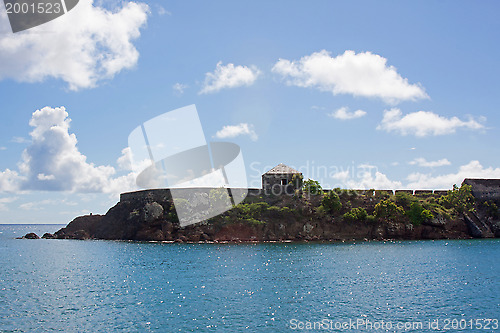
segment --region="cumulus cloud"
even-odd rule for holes
[[[7,150],[7,148],[2,146],[0,147],[0,151]]]
[[[417,189],[450,189],[453,184],[460,185],[465,178],[500,178],[500,168],[486,167],[488,168],[483,167],[478,160],[472,160],[467,164],[459,167],[458,171],[456,173],[452,173],[434,176],[429,173],[413,173],[408,176],[407,179],[409,181],[408,188]]]
[[[392,108],[392,109],[384,111],[383,119],[377,127],[378,130],[383,130],[387,132],[395,132],[402,135],[414,135],[418,137],[423,137],[431,135],[443,135],[455,133],[458,128],[466,128],[475,130],[485,128],[482,124],[471,118],[465,122],[456,117],[447,118],[429,111],[418,111],[404,115],[399,108]]]
[[[467,164],[460,166],[456,172],[438,175],[434,175],[431,173],[424,173],[418,172],[409,174],[405,179],[405,182],[390,179],[387,175],[379,171],[377,167],[372,165],[360,165],[355,173],[351,173],[348,171],[341,171],[333,175],[332,178],[337,179],[340,183],[340,187],[359,189],[368,189],[372,188],[376,189],[387,190],[405,189],[424,190],[450,190],[454,184],[460,185],[465,178],[500,178],[500,168],[488,167],[482,166],[480,162],[476,160],[472,160]],[[436,165],[440,164],[445,165],[444,159],[436,162],[425,162],[428,164],[432,164]]]
[[[357,173],[356,178],[348,178],[344,179],[344,183],[346,184],[347,188],[360,189],[372,189],[370,188],[379,189],[390,189],[401,188],[402,184],[400,181],[394,181],[389,179],[388,176],[379,171],[376,166],[368,165],[361,165]]]
[[[13,170],[7,169],[4,171],[0,171],[0,192],[15,192],[19,190],[20,186],[20,185],[26,178],[15,171]]]
[[[451,162],[445,158],[435,161],[428,161],[424,158],[417,158],[412,161],[409,162],[410,165],[417,165],[423,167],[438,167],[442,166],[451,165]]]
[[[6,170],[0,173],[0,191],[11,192],[26,190],[37,190],[83,192],[93,192],[116,193],[135,188],[135,179],[132,173],[124,176],[116,176],[116,169],[111,166],[97,166],[92,163],[87,162],[87,157],[78,151],[76,135],[69,132],[70,123],[71,121],[64,107],[54,108],[46,107],[34,112],[29,124],[34,128],[30,134],[32,143],[23,151],[21,162],[19,164],[19,171]],[[120,158],[118,163],[123,163],[124,158]]]
[[[302,87],[312,87],[335,94],[350,94],[356,96],[379,98],[388,103],[395,104],[401,101],[412,101],[429,97],[420,84],[411,84],[397,72],[395,67],[387,65],[387,59],[379,55],[368,52],[356,53],[350,50],[345,51],[344,53],[333,58],[328,51],[323,50],[304,57],[297,61],[292,61],[285,59],[281,59],[273,66],[272,71],[280,75],[285,79],[287,84]]]
[[[256,141],[258,138],[258,136],[254,130],[252,124],[242,123],[236,125],[231,125],[225,126],[215,134],[215,137],[220,139],[231,138],[242,135],[248,135],[252,141]]]
[[[61,79],[66,82],[71,90],[95,87],[99,81],[112,78],[124,69],[129,69],[135,66],[139,57],[139,53],[132,42],[140,36],[140,28],[145,25],[149,9],[146,4],[131,2],[126,2],[117,10],[113,12],[94,5],[92,0],[80,0],[78,5],[66,14],[52,21],[21,33],[14,34],[10,33],[0,34],[0,79],[10,78],[21,82],[39,82],[49,78]],[[1,11],[2,21],[8,22],[5,11]]]
[[[343,120],[347,120],[354,119],[362,117],[366,115],[366,112],[362,110],[357,110],[353,112],[349,112],[349,108],[347,107],[342,107],[327,115],[336,119]]]
[[[212,73],[206,73],[204,85],[198,94],[204,94],[217,92],[222,89],[233,88],[244,86],[249,86],[253,84],[261,73],[259,69],[254,66],[246,67],[248,66],[236,66],[230,62],[228,65],[223,65],[222,62],[217,63],[215,71]]]

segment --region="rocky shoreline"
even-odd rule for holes
[[[52,234],[43,234],[42,239],[87,239],[151,241],[175,243],[274,242],[306,242],[315,241],[330,242],[379,240],[463,239],[500,237],[500,221],[498,217],[498,209],[492,212],[490,203],[474,203],[474,208],[460,213],[455,207],[446,208],[446,200],[441,199],[442,195],[426,194],[425,196],[395,195],[378,191],[362,193],[351,191],[338,191],[338,193],[312,195],[299,192],[293,195],[250,195],[239,205],[227,212],[203,222],[183,227],[179,225],[171,197],[166,195],[160,197],[143,193],[135,200],[121,200],[104,215],[89,215],[77,217],[65,227]],[[415,203],[430,213],[425,218],[415,220],[411,214]],[[384,214],[380,207],[393,203],[397,210],[394,216]],[[334,197],[338,205],[329,208],[327,196]],[[32,239],[39,238],[36,234],[30,233],[23,237]],[[353,213],[365,212],[359,216]]]

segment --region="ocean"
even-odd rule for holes
[[[149,332],[284,332],[305,331],[344,332],[348,331],[383,332],[480,332],[499,331],[500,307],[500,239],[373,242],[320,243],[211,244],[176,244],[106,241],[50,240],[19,240],[14,238],[30,232],[40,234],[57,231],[61,225],[0,225],[0,332],[41,332],[50,331],[73,332]]]

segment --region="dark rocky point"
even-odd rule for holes
[[[312,195],[299,190],[289,194],[275,195],[259,189],[249,189],[248,195],[242,203],[227,212],[200,223],[181,227],[177,218],[169,189],[147,190],[122,194],[120,201],[104,215],[87,215],[76,218],[53,235],[45,234],[42,238],[73,239],[93,239],[173,242],[177,243],[194,242],[251,242],[274,241],[279,242],[302,241],[386,240],[391,239],[406,240],[429,239],[458,239],[500,237],[500,182],[494,181],[490,187],[488,181],[466,180],[473,205],[461,212],[442,199],[447,198],[448,192],[414,191],[372,191],[350,190],[337,191],[341,205],[334,210],[325,209],[322,194]],[[376,214],[375,206],[383,201],[395,203],[406,209],[396,219]],[[411,203],[417,201],[432,211],[432,217],[419,221],[412,220],[409,212]],[[360,218],[349,217],[355,208],[365,210],[365,216]],[[30,233],[23,238],[39,238],[36,234]],[[287,182],[286,187],[292,186]]]
[[[21,238],[28,239],[40,239],[40,238],[37,234],[33,233],[27,233],[26,235]]]

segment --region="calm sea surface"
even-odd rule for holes
[[[325,244],[173,244],[62,240],[17,240],[13,238],[33,231],[40,235],[55,231],[61,227],[52,225],[0,225],[0,332],[83,331],[120,332],[124,331],[279,332],[308,331],[314,327],[320,331],[344,331],[483,332],[500,331],[496,320],[500,319],[500,240],[373,242]]]

